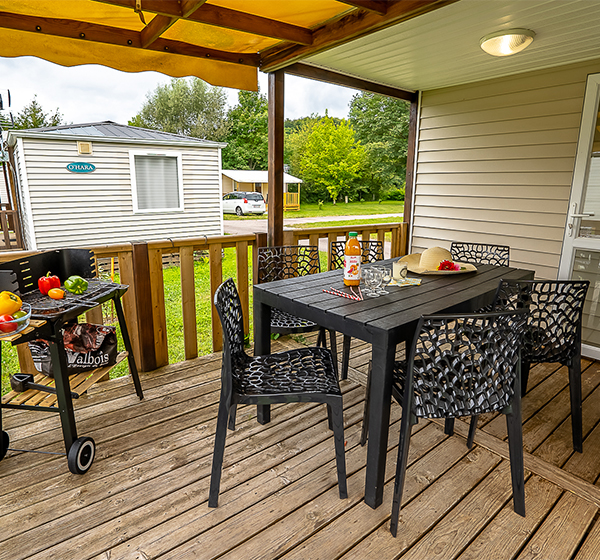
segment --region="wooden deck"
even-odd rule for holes
[[[482,417],[474,449],[469,452],[465,444],[466,425],[457,421],[457,435],[447,438],[440,423],[422,421],[413,431],[399,538],[393,539],[388,530],[400,408],[393,405],[386,490],[383,505],[375,511],[363,503],[366,450],[358,445],[365,388],[356,381],[343,382],[349,499],[338,499],[333,448],[324,406],[303,404],[274,407],[271,424],[258,425],[253,407],[240,407],[237,430],[228,436],[219,508],[208,509],[207,499],[219,389],[220,357],[219,353],[162,369],[142,379],[146,399],[139,401],[130,382],[119,380],[98,384],[75,404],[79,433],[96,439],[98,456],[86,476],[70,475],[64,456],[10,451],[0,465],[0,560],[34,559],[38,560],[259,559],[436,559],[451,560],[519,559],[596,560],[600,557],[600,489],[595,484],[600,474],[600,364],[584,360],[584,454],[574,454],[571,445],[568,381],[565,369],[539,365],[531,371],[530,390],[523,402],[527,518],[513,514],[504,418]],[[58,415],[4,409],[4,428],[11,435],[11,448],[63,452]],[[352,353],[351,372],[358,380],[365,372],[371,350],[358,342]],[[273,347],[297,344],[285,339]]]

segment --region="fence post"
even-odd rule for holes
[[[252,263],[253,275],[253,284],[258,284],[258,248],[267,246],[267,233],[260,233],[256,232],[255,235],[255,242],[253,248],[253,259]]]
[[[210,286],[211,290],[210,300],[212,323],[213,353],[222,350],[222,329],[217,310],[213,303],[215,293],[217,289],[222,282],[222,247],[221,243],[211,243],[209,247]]]
[[[155,370],[157,366],[154,332],[152,289],[150,277],[150,268],[148,248],[147,243],[132,243],[133,267],[133,281],[135,285],[135,304],[139,337],[140,359],[139,365],[140,371],[145,372]]]

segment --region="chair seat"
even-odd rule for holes
[[[319,325],[313,322],[291,314],[273,307],[271,313],[271,333],[287,334],[311,332],[320,329]]]
[[[340,397],[341,393],[330,351],[326,348],[316,347],[310,347],[291,350],[274,354],[248,357],[248,362],[234,366],[233,373],[234,388],[237,393],[245,395],[259,395],[324,393]]]

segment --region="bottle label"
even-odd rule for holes
[[[344,260],[344,280],[360,280],[361,255],[345,255]]]

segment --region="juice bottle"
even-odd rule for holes
[[[361,249],[356,232],[350,232],[345,246],[344,261],[344,284],[347,286],[358,286],[360,282],[361,254]]]

